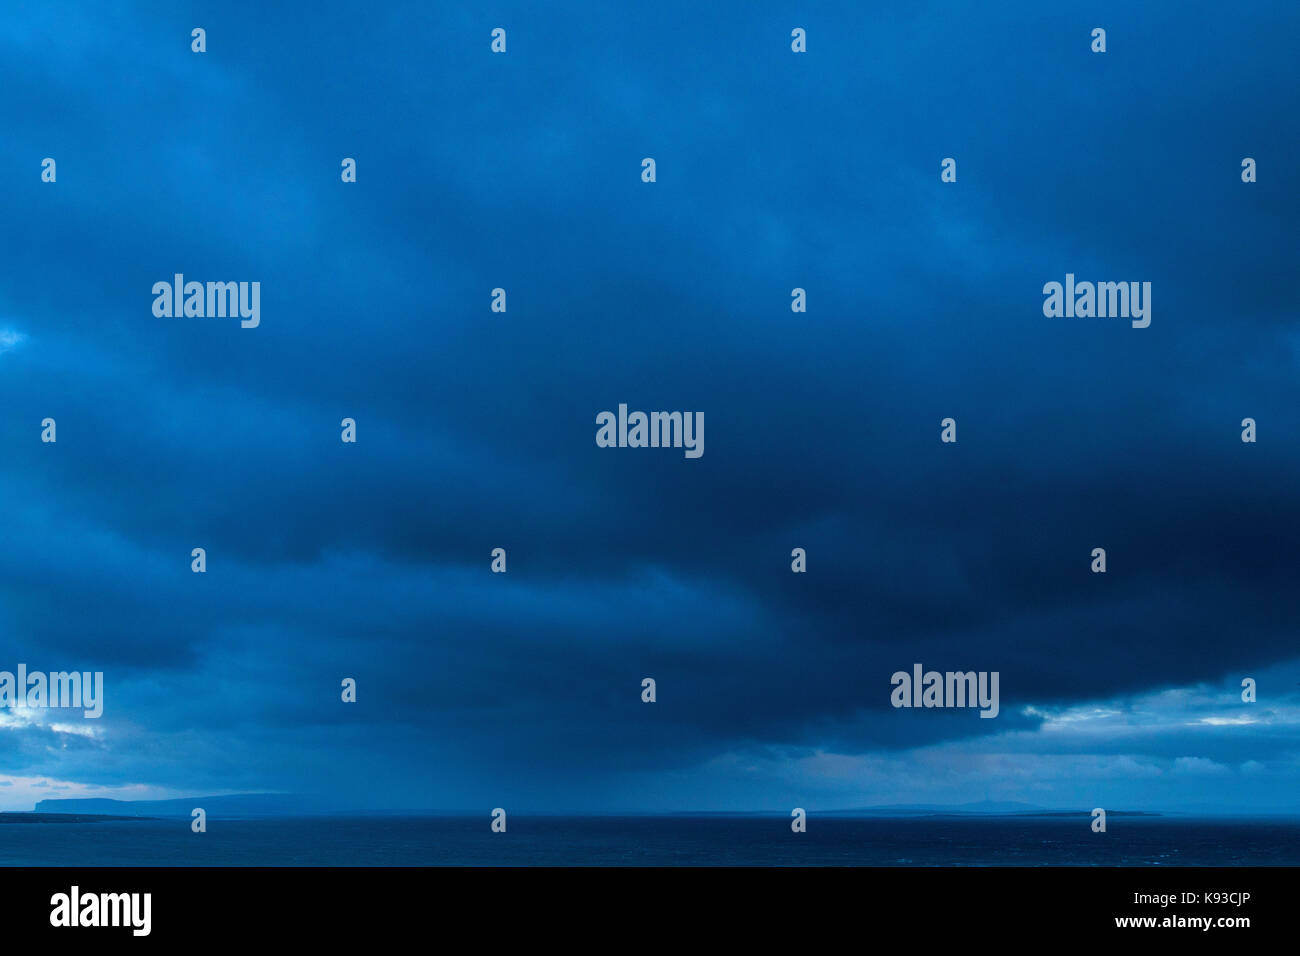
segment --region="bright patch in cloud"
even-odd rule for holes
[[[166,799],[181,795],[172,790],[140,784],[133,784],[118,786],[100,786],[42,776],[28,776],[0,775],[0,811],[31,811],[38,800],[52,799],[107,798],[121,800],[139,800]]]
[[[0,355],[14,348],[26,340],[26,336],[22,333],[9,328],[0,328]]]

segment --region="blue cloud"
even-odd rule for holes
[[[1090,786],[1119,786],[1128,802],[1171,807],[1238,800],[1247,774],[1262,806],[1297,784],[1294,695],[1262,684],[1255,724],[1212,723],[1239,712],[1193,696],[1294,660],[1298,448],[1292,228],[1300,208],[1285,165],[1296,152],[1295,10],[1199,17],[1182,3],[1061,10],[1015,2],[958,11],[925,4],[887,14],[846,4],[798,18],[782,5],[659,5],[654,16],[581,4],[505,4],[492,17],[415,3],[365,14],[331,1],[290,22],[257,4],[20,10],[0,44],[9,143],[0,334],[0,621],[12,666],[104,670],[108,693],[99,735],[66,734],[45,721],[0,728],[0,773],[108,787],[139,783],[160,792],[325,791],[355,805],[605,807],[774,806],[935,798],[1092,801]],[[595,413],[619,404],[704,410],[708,452],[697,461],[595,447]],[[1001,672],[1001,716],[891,709],[889,674],[913,664]],[[1066,275],[1153,282],[1153,324],[1044,318],[1041,287]],[[262,324],[152,317],[150,286],[174,275],[262,282]],[[1243,155],[1259,159],[1260,182],[1246,187],[1236,172]],[[1104,58],[1086,48],[1094,20],[1110,30]],[[488,53],[488,30],[509,26],[509,54]],[[959,419],[958,445],[937,441],[943,417]],[[1108,548],[1108,574],[1087,573],[1094,546]],[[509,573],[488,572],[491,548],[508,548]],[[189,28],[202,23],[210,52],[189,52]],[[808,29],[809,53],[788,52],[794,25]],[[338,702],[342,677],[358,678],[358,703]],[[793,546],[808,549],[809,573],[789,573]],[[958,183],[939,182],[942,157],[958,158]],[[208,574],[189,572],[191,548],[207,548]],[[962,761],[960,773],[935,775],[936,753]],[[490,289],[508,289],[509,312],[489,312]],[[343,156],[358,159],[358,183],[338,181]],[[1258,444],[1238,441],[1244,416],[1259,421]],[[641,677],[658,680],[658,703],[640,703]],[[344,416],[359,423],[355,447],[338,441]],[[658,159],[658,182],[640,183],[642,157]],[[808,289],[808,313],[789,311],[793,287]],[[43,157],[58,159],[57,183],[39,181]],[[57,444],[38,440],[44,417],[58,420]]]

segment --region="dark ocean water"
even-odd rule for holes
[[[1274,821],[1110,816],[1106,834],[1092,833],[1089,816],[1018,818],[856,818],[812,815],[805,834],[792,834],[788,817],[734,816],[576,817],[511,815],[505,835],[490,832],[488,815],[471,818],[439,816],[209,820],[206,834],[191,833],[188,819],[59,823],[8,823],[0,827],[0,865],[45,866],[283,866],[548,865],[967,866],[1153,866],[1300,865],[1300,820]]]

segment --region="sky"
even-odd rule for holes
[[[73,795],[148,798],[242,792],[323,793],[339,807],[541,811],[832,809],[886,804],[1021,801],[1051,808],[1240,812],[1293,809],[1300,786],[1300,422],[1296,252],[1300,8],[1292,4],[1124,3],[494,3],[486,4],[15,4],[0,22],[0,256],[0,669],[103,671],[105,712],[0,709],[0,810]],[[1000,713],[891,707],[891,674],[911,667],[1000,673]],[[1042,286],[1070,273],[1082,280],[1152,282],[1152,322],[1044,316]],[[596,446],[596,414],[618,408],[703,412],[705,453]],[[260,281],[261,321],[154,316],[152,286],[178,273],[199,281]],[[1257,160],[1258,182],[1241,182],[1242,157]],[[957,420],[957,443],[939,441],[943,418]],[[1092,28],[1107,29],[1107,52],[1090,51]],[[1093,548],[1106,548],[1107,573],[1090,572]],[[1244,417],[1257,420],[1258,442],[1240,441]],[[940,181],[943,158],[957,159],[957,182]],[[807,550],[807,573],[791,573],[794,547]],[[190,51],[192,28],[206,29],[206,53]],[[791,311],[791,289],[806,289],[807,312]]]

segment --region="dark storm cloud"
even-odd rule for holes
[[[1300,202],[1286,180],[1297,88],[1283,28],[1247,11],[1204,36],[1192,12],[918,9],[891,19],[852,9],[809,18],[810,54],[790,55],[788,11],[667,6],[659,14],[518,6],[494,16],[511,31],[505,58],[486,52],[491,20],[413,5],[368,15],[334,4],[293,17],[245,4],[224,12],[145,5],[126,13],[25,11],[5,45],[7,229],[0,329],[24,336],[0,355],[3,626],[15,661],[107,670],[106,732],[53,759],[32,743],[8,770],[195,789],[329,789],[370,802],[465,805],[520,777],[539,804],[576,802],[611,773],[688,770],[722,753],[753,748],[898,749],[1039,726],[1021,710],[1189,685],[1294,657],[1298,453],[1293,226]],[[1003,715],[897,712],[888,707],[889,675],[918,661],[939,670],[1000,670]],[[618,405],[704,411],[705,456],[596,448],[595,414]],[[1041,286],[1065,276],[1153,282],[1153,324],[1044,318]],[[150,287],[178,271],[192,279],[261,281],[263,324],[152,317]],[[1251,743],[1257,757],[1296,748],[1284,728]],[[1086,51],[1094,18],[1111,30],[1105,57]],[[358,705],[337,704],[340,677],[359,678]],[[646,674],[661,684],[652,712],[636,696]],[[1260,158],[1260,183],[1239,183],[1243,155]],[[207,26],[209,54],[188,52],[193,25]],[[488,553],[508,548],[509,574],[488,574]],[[958,184],[939,183],[939,159],[958,158]],[[958,419],[958,445],[939,444],[939,420]],[[358,158],[358,184],[338,182],[341,157]],[[36,441],[45,415],[58,419],[58,445]],[[1238,441],[1244,416],[1261,422],[1257,446]],[[1108,575],[1087,573],[1095,546],[1108,548]],[[809,574],[789,573],[793,546],[808,548]],[[59,160],[58,184],[38,182],[43,156]],[[338,442],[342,417],[358,420],[358,445]],[[659,182],[639,183],[641,157],[658,159]],[[208,575],[188,571],[194,546],[208,548]],[[790,313],[792,287],[808,289],[809,313]],[[509,312],[487,310],[495,286],[507,288]]]

